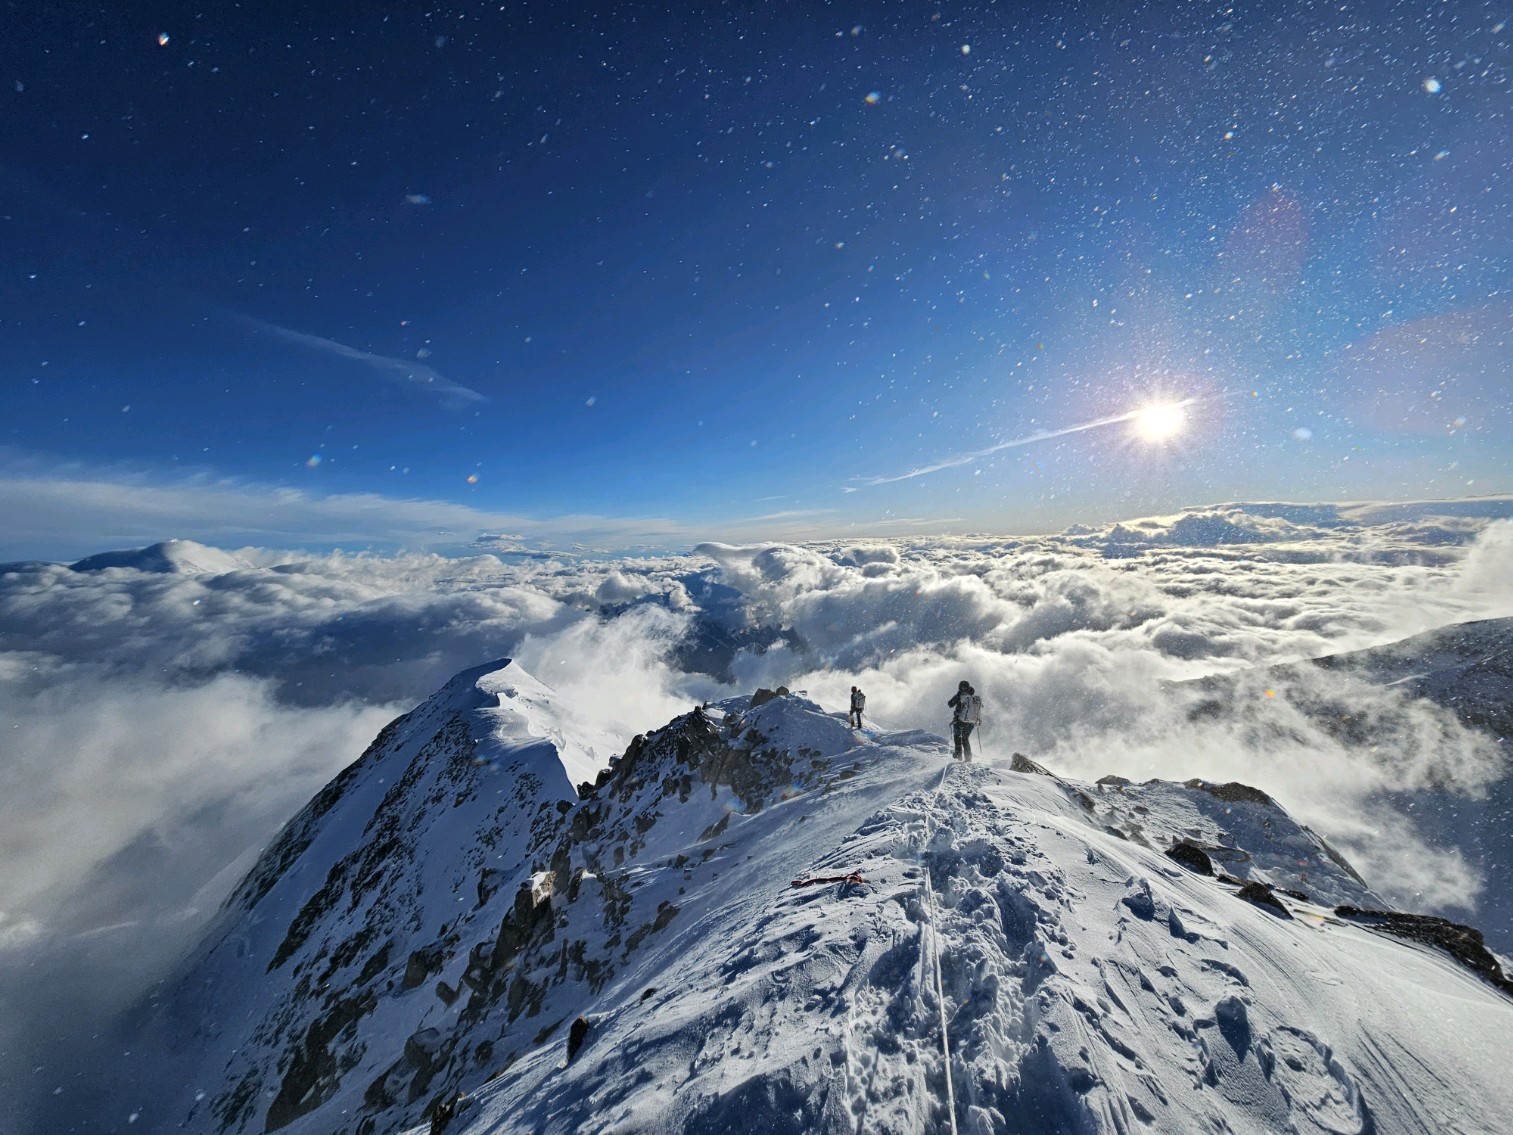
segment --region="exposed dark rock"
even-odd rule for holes
[[[404,1085],[409,1082],[410,1065],[402,1056],[382,1072],[363,1094],[363,1106],[374,1111],[381,1111],[385,1108],[390,1108],[404,1098]]]
[[[727,812],[719,821],[706,827],[698,838],[701,843],[717,837],[725,832],[729,823],[730,816]]]
[[[659,904],[657,915],[651,923],[640,928],[631,934],[626,941],[627,951],[633,951],[648,934],[664,929],[679,912],[679,907],[665,900]]]
[[[262,1080],[256,1068],[251,1068],[211,1102],[209,1111],[221,1121],[221,1128],[241,1127],[251,1120],[254,1114],[256,1102],[260,1092]]]
[[[443,1046],[442,1033],[437,1029],[432,1027],[419,1030],[406,1039],[404,1050],[405,1057],[413,1067],[423,1070],[434,1065],[436,1056]]]
[[[401,989],[406,991],[417,988],[431,976],[439,971],[443,963],[443,952],[439,945],[434,945],[412,952],[408,958],[404,975],[401,982]]]
[[[1455,960],[1506,994],[1513,996],[1513,983],[1503,971],[1498,961],[1485,947],[1482,933],[1475,928],[1432,916],[1340,906],[1334,911],[1338,916],[1382,932],[1435,946],[1451,955]]]
[[[438,715],[414,731],[424,742],[399,781],[391,779],[358,848],[337,861],[288,926],[273,967],[292,965],[299,1024],[279,1023],[285,1037],[278,1072],[267,1068],[234,1103],[250,1129],[279,1086],[267,1119],[272,1132],[328,1104],[362,1058],[362,1040],[331,1010],[306,1032],[311,1003],[336,966],[331,988],[351,982],[358,969],[395,995],[428,985],[449,1009],[447,1031],[423,1030],[407,1039],[402,1057],[385,1046],[380,1060],[369,1050],[367,1066],[382,1070],[362,1094],[360,1114],[351,1114],[340,1131],[372,1118],[376,1132],[444,1118],[444,1108],[468,1077],[517,1057],[471,1041],[485,1017],[492,1028],[535,1017],[525,1036],[553,1015],[545,1012],[556,987],[577,986],[588,999],[605,987],[632,957],[680,914],[670,901],[645,910],[623,865],[636,859],[658,818],[702,793],[739,802],[728,812],[715,811],[703,857],[681,855],[676,865],[689,872],[721,851],[714,838],[743,815],[766,809],[794,786],[828,785],[838,773],[814,750],[791,752],[763,737],[762,718],[784,707],[747,714],[745,731],[734,731],[700,707],[633,741],[575,804],[539,803],[525,857],[506,873],[491,867],[487,844],[472,861],[461,895],[477,883],[477,906],[499,929],[490,936],[487,923],[468,931],[469,913],[423,931],[392,883],[404,878],[418,817],[447,807],[476,774],[471,739],[458,734],[459,715]],[[393,918],[375,924],[366,938],[353,933],[334,948],[317,936],[333,911],[357,910],[376,899],[392,908]],[[412,770],[436,766],[439,757],[448,773],[419,800]],[[587,918],[604,930],[589,941],[567,929]],[[466,958],[460,980],[437,981],[441,972]],[[572,1044],[574,1058],[587,1040],[587,1019]],[[385,936],[397,931],[407,936],[385,953]],[[571,1013],[537,1035],[574,1021]]]
[[[282,966],[302,947],[315,927],[336,908],[344,895],[351,906],[380,885],[390,873],[399,871],[408,847],[403,836],[408,822],[413,818],[414,802],[411,796],[430,762],[450,753],[449,766],[470,767],[477,744],[461,714],[453,712],[445,720],[439,729],[422,745],[404,773],[388,791],[364,831],[362,845],[333,864],[320,888],[308,899],[295,916],[267,968],[270,973]]]
[[[751,699],[749,709],[755,709],[771,701],[778,696],[776,692],[770,689],[763,687],[756,690]]]
[[[444,1096],[433,1101],[429,1109],[431,1117],[430,1135],[442,1135],[456,1115],[465,1106],[466,1098],[459,1092],[448,1097]]]
[[[328,1006],[326,1013],[310,1024],[303,1041],[293,1052],[278,1092],[268,1109],[264,1131],[272,1132],[313,1111],[333,1095],[339,1086],[341,1075],[358,1061],[360,1053],[351,1053],[342,1058],[331,1048],[342,1032],[376,1007],[377,999],[371,991],[365,991],[353,997],[338,1000]]]
[[[480,873],[477,888],[477,903],[475,909],[484,906],[501,885],[502,879],[502,872],[492,868],[484,868]]]
[[[570,1027],[567,1045],[567,1062],[571,1063],[579,1052],[591,1028],[591,1024],[584,1016],[580,1016],[575,1019]]]
[[[511,909],[504,918],[494,942],[475,944],[462,980],[479,996],[468,1007],[472,1011],[507,995],[510,1019],[514,1019],[526,1006],[538,1004],[545,990],[532,985],[511,972],[517,957],[526,950],[543,944],[553,939],[556,920],[552,900],[554,879],[550,872],[536,887],[529,881],[523,882],[518,889]]]
[[[580,787],[580,797],[586,798],[614,779],[628,775],[637,763],[646,740],[645,735],[637,733],[632,739],[625,752],[619,756],[611,758],[608,767],[600,770],[590,792],[584,792]]]
[[[484,992],[488,986],[490,975],[490,965],[496,944],[490,941],[475,944],[470,951],[468,961],[461,977],[461,983],[477,992]]]
[[[557,1028],[561,1025],[562,1021],[560,1019],[541,1028],[532,1039],[532,1046],[538,1046],[545,1043],[555,1032]]]
[[[1275,808],[1275,802],[1264,791],[1236,782],[1217,784],[1205,781],[1200,778],[1195,778],[1186,782],[1186,787],[1200,789],[1227,803],[1253,803]]]
[[[1097,779],[1096,784],[1100,786],[1125,787],[1131,785],[1132,781],[1121,776],[1110,774]]]
[[[367,961],[357,977],[357,985],[366,985],[388,966],[392,943],[386,941],[382,947]]]
[[[1176,842],[1164,854],[1185,867],[1202,875],[1214,876],[1213,863],[1207,852],[1192,841],[1185,839]]]
[[[1288,919],[1292,917],[1284,904],[1273,893],[1273,887],[1269,884],[1253,880],[1242,884],[1237,893],[1237,897]]]
[[[1035,762],[1023,754],[1016,752],[1012,757],[1010,768],[1013,772],[1039,774],[1054,777],[1054,774],[1044,767]]]

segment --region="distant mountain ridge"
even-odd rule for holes
[[[140,548],[104,552],[81,559],[69,565],[74,571],[85,572],[101,571],[112,568],[126,568],[144,572],[164,574],[220,574],[250,567],[248,563],[227,552],[188,540],[168,540]]]
[[[281,832],[234,894],[178,980],[163,989],[135,1041],[151,1098],[134,1130],[369,1135],[392,1132],[763,1131],[927,1132],[941,1127],[952,1097],[963,1131],[1283,1130],[1434,1130],[1452,1106],[1472,1131],[1513,1109],[1501,1057],[1513,1042],[1513,1001],[1436,951],[1356,928],[1333,910],[1383,905],[1325,844],[1256,790],[1224,785],[1063,781],[1021,758],[1011,768],[954,765],[941,738],[925,733],[859,735],[803,697],[737,698],[694,710],[633,741],[577,795],[572,786],[599,750],[573,735],[572,714],[551,691],[508,661],[471,669],[393,724]],[[1415,1022],[1450,1013],[1456,1034],[1416,1043]],[[862,883],[789,885],[860,874]]]
[[[1501,951],[1513,953],[1513,880],[1507,868],[1513,861],[1513,685],[1513,617],[1453,624],[1380,646],[1335,654],[1302,662],[1251,669],[1173,684],[1188,700],[1187,713],[1192,718],[1236,713],[1240,706],[1258,704],[1258,693],[1281,691],[1293,706],[1367,762],[1382,741],[1394,740],[1398,749],[1414,749],[1413,732],[1424,724],[1410,716],[1413,699],[1421,699],[1486,737],[1481,747],[1495,767],[1475,792],[1449,778],[1395,798],[1405,815],[1412,815],[1421,832],[1438,846],[1462,849],[1487,870],[1477,919]],[[1371,703],[1316,678],[1318,672],[1356,678],[1381,692]]]
[[[1376,538],[1370,546],[1357,551],[1381,555],[1410,554],[1423,558],[1433,546],[1452,547],[1470,542],[1491,522],[1513,518],[1513,496],[1396,502],[1295,503],[1287,502],[1238,502],[1186,507],[1168,515],[1132,518],[1104,526],[1074,525],[1060,535],[1076,546],[1095,548],[1110,558],[1121,558],[1156,548],[1262,548],[1271,557],[1307,561],[1326,558],[1317,550],[1301,547],[1326,535],[1337,536],[1374,531]],[[1300,546],[1292,552],[1284,550],[1291,545]]]

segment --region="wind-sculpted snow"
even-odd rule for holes
[[[953,1097],[960,1131],[1372,1131],[1491,1130],[1513,1102],[1500,1065],[1513,1035],[1513,1000],[1432,947],[1408,945],[1335,917],[1334,906],[1378,910],[1386,905],[1330,847],[1258,790],[1237,784],[1063,780],[1023,757],[977,766],[950,761],[944,740],[923,731],[856,733],[804,696],[736,697],[690,711],[636,739],[573,798],[555,744],[535,739],[545,721],[564,732],[560,699],[513,664],[468,671],[385,734],[294,821],[239,888],[205,948],[160,1001],[176,1052],[144,1063],[147,1130],[362,1135],[404,1130],[499,1135],[509,1132],[925,1132],[943,1129]],[[1208,875],[1166,854],[1176,844],[1201,851]]]

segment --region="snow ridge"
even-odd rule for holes
[[[535,1132],[1051,1132],[1493,1131],[1513,1106],[1501,1064],[1513,1037],[1513,1001],[1430,944],[1387,937],[1334,911],[1385,905],[1324,843],[1257,790],[1235,785],[1064,781],[1026,759],[964,766],[930,733],[859,733],[800,695],[736,699],[696,708],[632,742],[575,798],[558,744],[592,755],[551,692],[511,664],[469,670],[385,734],[288,827],[224,910],[220,927],[163,1003],[179,1049],[155,1080],[184,1088],[160,1108],[153,1130],[360,1135]],[[792,881],[853,874],[863,881],[798,888]]]

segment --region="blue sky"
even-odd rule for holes
[[[1224,499],[1401,499],[1508,491],[1513,137],[1508,121],[1513,39],[1501,8],[1475,3],[729,5],[718,9],[496,4],[430,7],[265,4],[228,12],[165,4],[145,19],[76,3],[25,13],[0,52],[7,129],[0,278],[4,557],[56,557],[175,536],[226,544],[463,547],[481,533],[603,547],[913,531],[1038,531]],[[913,477],[907,473],[1170,400],[1187,400],[1187,428],[1160,443],[1119,422],[1011,448]]]

